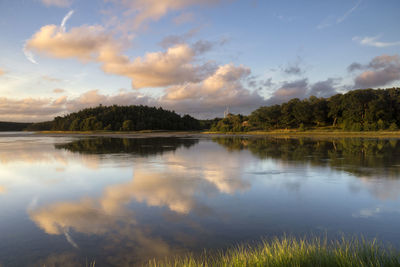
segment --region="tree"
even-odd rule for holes
[[[122,130],[125,131],[130,131],[134,130],[134,125],[132,121],[130,120],[125,120],[122,125]]]

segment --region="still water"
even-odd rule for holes
[[[34,135],[22,135],[9,134],[0,136],[0,265],[7,266],[79,266],[95,260],[97,266],[127,266],[141,263],[149,259],[200,251],[204,249],[222,249],[241,242],[250,242],[282,235],[338,237],[344,235],[362,235],[400,246],[400,140],[351,138],[337,139],[280,139],[257,137],[134,138],[130,139],[104,138],[39,137]]]

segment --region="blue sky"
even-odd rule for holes
[[[400,2],[395,0],[300,1],[250,0],[109,0],[88,1],[68,0],[2,0],[0,4],[0,111],[0,120],[39,121],[98,104],[144,104],[172,109],[182,114],[187,113],[199,118],[221,116],[228,105],[232,112],[248,113],[260,106],[284,102],[293,97],[304,98],[314,95],[323,97],[357,88],[382,88],[400,86],[400,58],[398,53],[400,46],[399,16]],[[64,18],[65,26],[60,26]]]

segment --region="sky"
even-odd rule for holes
[[[65,0],[0,0],[0,121],[43,121],[88,107],[103,105],[146,105],[160,107],[199,118],[221,117],[227,108],[233,113],[247,114],[261,106],[283,103],[293,98],[325,97],[355,89],[400,87],[400,0],[303,0]]]

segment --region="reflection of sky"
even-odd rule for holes
[[[400,239],[396,226],[400,223],[399,202],[399,180],[356,177],[351,174],[325,166],[318,167],[307,164],[294,164],[278,159],[257,159],[248,150],[230,151],[208,140],[202,140],[196,145],[189,148],[180,147],[175,150],[147,157],[112,155],[87,155],[54,149],[54,142],[69,141],[58,139],[1,139],[0,144],[0,204],[0,232],[11,232],[24,228],[26,235],[30,236],[33,247],[40,243],[43,248],[41,258],[49,257],[49,244],[54,241],[59,251],[73,250],[105,260],[92,251],[104,251],[104,257],[111,255],[107,260],[119,266],[133,261],[141,254],[141,258],[169,255],[185,249],[201,249],[205,247],[220,247],[244,240],[285,233],[301,234],[313,232],[343,233],[361,233],[367,236],[378,236],[393,243]],[[3,240],[23,244],[23,240],[15,239],[12,234],[5,234]],[[0,246],[0,251],[12,255],[12,248]],[[7,158],[4,148],[11,154]]]

